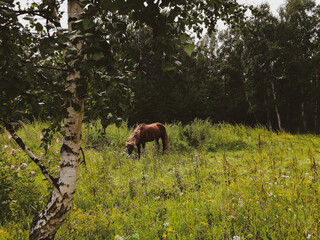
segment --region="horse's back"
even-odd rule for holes
[[[145,141],[146,142],[152,141],[156,139],[160,138],[161,134],[161,130],[159,126],[159,125],[163,125],[160,123],[153,123],[151,124],[144,124],[141,129],[141,140]]]

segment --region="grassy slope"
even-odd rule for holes
[[[320,138],[313,135],[293,135],[285,133],[276,134],[261,127],[255,129],[225,124],[212,125],[206,121],[196,120],[188,126],[177,124],[167,126],[170,140],[170,149],[166,155],[157,154],[152,143],[147,144],[146,151],[140,160],[126,157],[124,143],[130,132],[124,125],[119,128],[111,125],[106,131],[106,136],[102,137],[99,133],[101,128],[98,122],[84,127],[84,145],[86,156],[87,168],[82,167],[77,191],[74,201],[74,208],[67,221],[57,234],[57,239],[157,239],[239,239],[281,239],[300,239],[305,238],[316,239],[320,236],[319,183]],[[12,141],[8,140],[8,134],[1,134],[0,139],[0,184],[0,202],[1,218],[0,239],[25,239],[28,233],[28,225],[31,221],[33,212],[41,209],[48,199],[49,191],[37,168],[19,151],[9,155],[15,145]],[[44,123],[28,124],[19,133],[32,149],[39,149],[40,141],[40,131]],[[54,173],[58,171],[60,141],[55,141],[60,138],[57,134],[44,160]],[[24,162],[28,163],[17,174],[15,170]],[[10,170],[11,165],[15,166],[14,170]]]

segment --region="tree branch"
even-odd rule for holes
[[[39,68],[48,69],[52,70],[65,71],[69,71],[65,68],[61,68],[46,66],[34,65],[34,67]]]
[[[59,179],[55,178],[49,174],[46,168],[43,164],[40,159],[37,158],[25,144],[21,138],[17,135],[11,124],[1,119],[0,120],[3,124],[6,130],[10,133],[12,137],[23,151],[27,154],[32,161],[38,165],[42,173],[52,186],[58,190],[58,192],[60,192],[58,184],[58,180]]]

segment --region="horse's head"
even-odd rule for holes
[[[128,142],[126,142],[126,146],[128,153],[128,155],[131,155],[134,149],[134,143]]]

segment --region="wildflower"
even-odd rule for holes
[[[14,165],[11,165],[10,168],[10,170],[13,170],[14,169]]]
[[[8,154],[10,155],[14,155],[16,153],[16,149],[12,149],[10,153]]]
[[[16,173],[17,173],[22,169],[20,168],[21,167],[17,168]]]
[[[124,240],[124,238],[118,235],[117,234],[114,238],[114,240]]]
[[[168,227],[169,225],[168,221],[167,223],[164,223],[163,226]]]
[[[10,135],[9,134],[8,139],[11,139],[12,137],[12,135]]]
[[[27,166],[27,164],[26,163],[22,163],[21,166]]]
[[[8,232],[4,230],[1,230],[0,228],[0,235],[5,234],[9,233]]]
[[[56,142],[57,143],[59,143],[59,139],[57,137]]]
[[[35,171],[32,171],[29,173],[34,174],[35,174]]]
[[[232,240],[240,240],[242,239],[238,236],[233,236]]]
[[[313,234],[308,234],[307,239],[310,239],[312,235]]]
[[[4,148],[8,148],[8,145],[4,145]]]
[[[41,139],[43,139],[43,135],[41,133],[40,138]]]
[[[285,178],[290,178],[292,176],[287,175],[283,175],[280,177]]]
[[[172,228],[168,228],[165,230],[169,233],[174,232],[174,230]]]
[[[44,153],[40,152],[40,160],[44,155]]]
[[[207,223],[205,222],[200,222],[201,225],[206,226],[207,226]]]
[[[166,236],[168,235],[164,234],[161,236],[165,239],[168,237]]]

